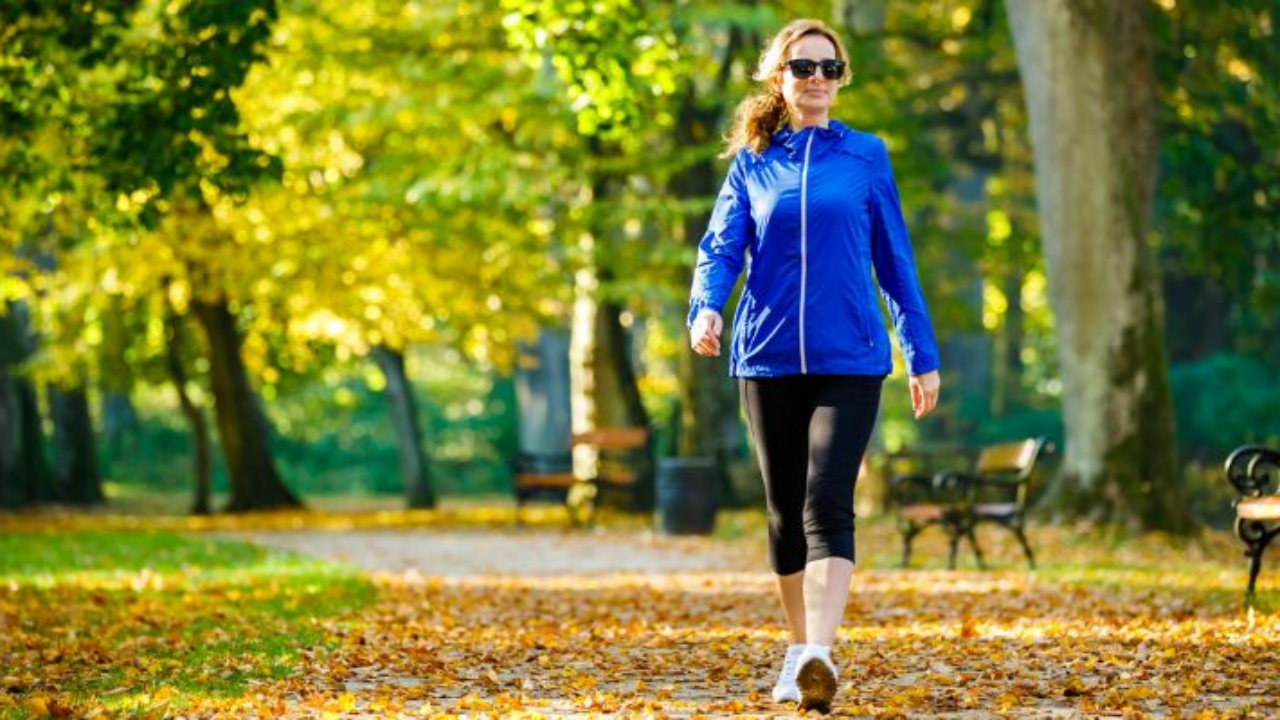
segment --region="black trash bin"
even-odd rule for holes
[[[664,535],[705,535],[713,532],[721,497],[721,479],[714,458],[662,458],[658,461],[655,483],[658,528]]]

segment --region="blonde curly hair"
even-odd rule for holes
[[[764,85],[764,90],[746,97],[736,108],[730,130],[726,137],[727,147],[721,157],[730,158],[746,147],[759,155],[769,147],[772,135],[780,128],[787,117],[787,107],[781,92],[781,77],[784,70],[784,62],[793,44],[808,35],[817,34],[829,39],[836,49],[837,59],[848,62],[848,53],[836,33],[824,23],[815,19],[799,19],[788,24],[773,37],[760,57],[753,79]],[[837,82],[841,86],[848,84],[848,73]]]

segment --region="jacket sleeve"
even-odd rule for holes
[[[872,259],[877,279],[900,345],[910,375],[919,375],[939,368],[940,360],[932,324],[918,279],[913,253],[903,216],[898,191],[886,147],[880,142],[878,148],[875,177],[872,183],[871,202]]]
[[[690,294],[687,325],[691,326],[700,311],[708,307],[720,313],[731,292],[744,265],[745,252],[754,231],[744,174],[744,156],[749,150],[742,150],[735,156],[715,203],[706,233],[700,241]]]

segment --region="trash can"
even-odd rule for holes
[[[664,535],[705,535],[713,532],[717,513],[721,499],[721,484],[720,473],[713,458],[698,457],[694,458],[662,458],[658,461],[655,483],[658,528]]]

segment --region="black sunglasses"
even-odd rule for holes
[[[843,77],[846,63],[838,59],[829,59],[818,61],[803,59],[792,59],[784,63],[794,77],[798,79],[809,79],[820,68],[824,78],[831,80],[836,80]]]

